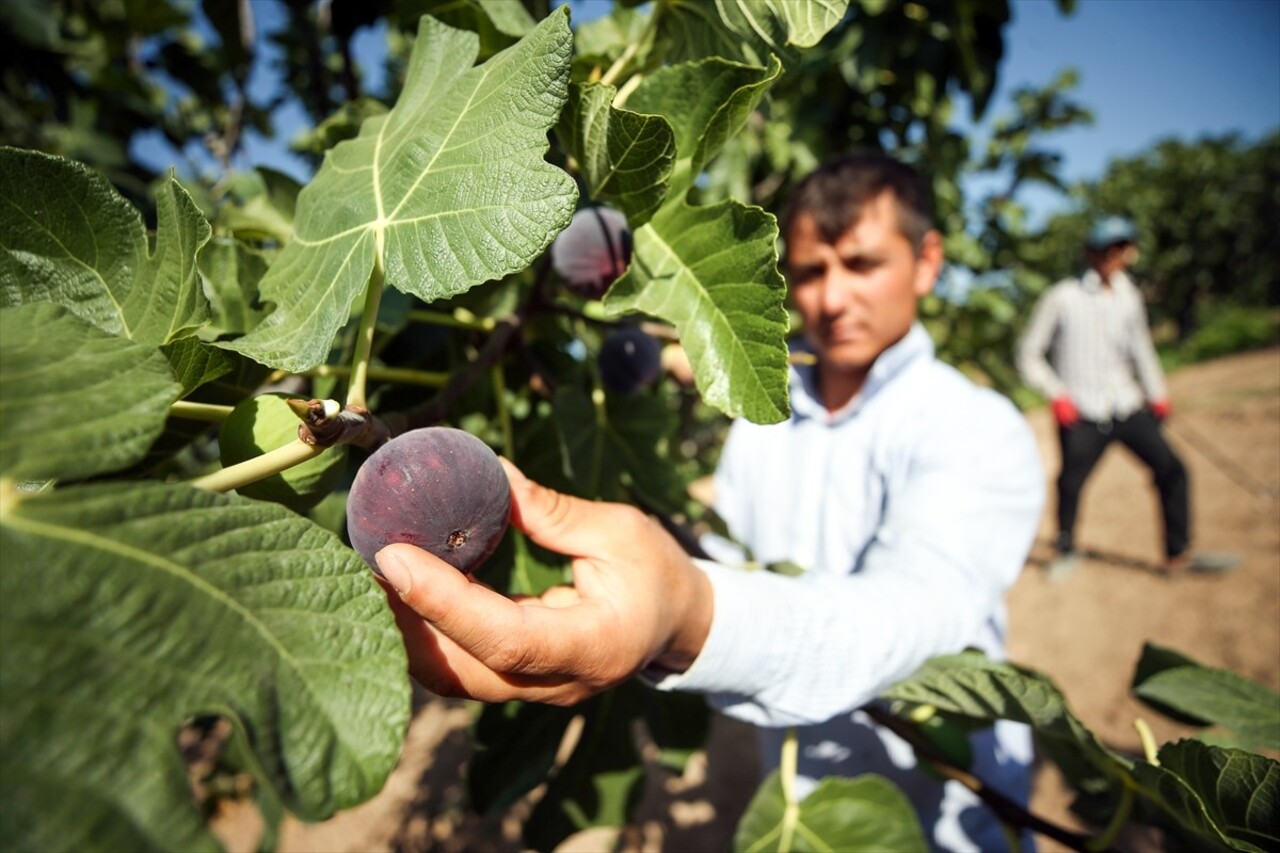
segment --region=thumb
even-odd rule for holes
[[[612,525],[617,512],[628,509],[620,505],[590,501],[561,493],[530,480],[508,459],[500,458],[511,486],[512,523],[538,545],[567,556],[593,556],[604,552],[617,530]]]

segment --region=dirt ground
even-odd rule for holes
[[[1201,550],[1233,552],[1243,558],[1240,567],[1227,575],[1162,578],[1153,569],[1162,554],[1156,496],[1145,470],[1120,447],[1110,449],[1086,487],[1077,537],[1087,559],[1067,578],[1051,579],[1045,569],[1050,553],[1052,498],[1027,567],[1010,596],[1010,659],[1052,676],[1085,723],[1116,749],[1141,752],[1133,720],[1145,718],[1161,742],[1190,733],[1148,710],[1128,696],[1128,683],[1144,642],[1149,640],[1280,689],[1280,478],[1280,348],[1183,368],[1169,377],[1174,410],[1167,434],[1191,473],[1195,545]],[[460,776],[469,751],[464,728],[472,712],[465,703],[420,697],[402,762],[379,798],[319,825],[286,824],[281,848],[292,853],[331,851],[518,851],[519,813],[492,824],[466,814]],[[695,759],[681,779],[653,772],[639,819],[620,839],[611,833],[587,833],[569,840],[561,850],[721,851],[729,848],[734,826],[757,781],[751,743],[740,725],[718,717],[706,752]],[[1038,770],[1031,810],[1058,824],[1076,826],[1067,808],[1069,799],[1052,767]],[[1057,468],[1056,436],[1046,411],[1029,414],[1051,478]],[[232,848],[253,846],[253,820],[233,818],[223,823]],[[1042,851],[1058,849],[1040,838]]]

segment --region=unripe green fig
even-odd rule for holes
[[[219,431],[220,461],[225,468],[246,461],[297,440],[300,421],[287,404],[287,399],[306,399],[291,395],[273,393],[255,396],[243,401],[236,406]],[[274,475],[237,488],[240,495],[281,504],[300,513],[305,513],[331,493],[341,478],[346,457],[346,445],[338,445],[328,449],[314,458]]]
[[[353,547],[377,573],[376,553],[391,543],[408,543],[427,550],[464,573],[471,573],[496,549],[508,526],[511,505],[509,480],[496,454],[487,444],[463,430],[447,427],[426,427],[405,432],[383,445],[362,464],[351,486],[347,503],[347,532]]]

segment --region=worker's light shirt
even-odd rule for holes
[[[661,680],[660,688],[706,692],[714,705],[731,716],[767,727],[818,724],[801,730],[801,774],[810,781],[824,776],[884,772],[905,788],[936,837],[953,848],[977,847],[1001,837],[995,824],[951,834],[974,816],[959,815],[973,801],[962,788],[942,801],[942,787],[912,769],[915,760],[900,739],[873,734],[857,709],[932,656],[977,646],[996,658],[1003,656],[1004,596],[1023,566],[1043,508],[1044,482],[1041,461],[1026,421],[1007,400],[936,360],[927,332],[917,323],[905,338],[879,356],[860,394],[839,412],[828,413],[815,394],[813,368],[794,369],[791,385],[792,418],[769,427],[738,420],[731,429],[716,476],[716,508],[759,564],[790,561],[808,569],[799,578],[703,562],[715,592],[713,624],[703,650],[687,672]],[[1031,745],[1026,729],[1003,724],[977,742],[978,769],[1000,788],[1000,777],[1024,786]],[[777,728],[765,738],[764,760],[776,762],[783,731]]]
[[[1127,418],[1149,401],[1161,399],[1167,395],[1163,374],[1150,336],[1145,309],[1138,289],[1124,272],[1113,273],[1108,287],[1097,272],[1091,269],[1078,278],[1067,279],[1054,285],[1036,305],[1017,349],[1017,366],[1026,382],[1049,398],[1070,397],[1085,420],[1100,422]]]

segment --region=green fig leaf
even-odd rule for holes
[[[1134,766],[1134,777],[1144,795],[1157,803],[1188,833],[1232,849],[1259,853],[1280,848],[1280,763],[1264,756],[1237,749],[1223,749],[1192,740],[1183,740],[1162,746],[1158,754],[1159,766],[1141,762]]]
[[[167,360],[158,348],[107,334],[55,304],[38,303],[0,310],[0,473],[10,478],[74,480],[123,469],[142,459],[163,429],[170,405],[179,398],[181,388],[174,380]]]
[[[789,416],[788,383],[787,317],[784,307],[785,285],[777,269],[777,224],[772,214],[728,200],[714,205],[695,207],[679,202],[666,205],[649,223],[635,232],[632,261],[627,273],[615,282],[604,298],[605,308],[614,313],[633,311],[660,317],[676,327],[694,370],[696,384],[706,402],[732,417],[744,417],[756,423],[778,423]]]
[[[203,337],[212,338],[223,334],[238,335],[252,330],[267,314],[266,310],[256,304],[259,284],[269,265],[268,257],[239,240],[225,237],[216,237],[206,245],[199,257],[198,268],[212,308],[212,322]]]
[[[591,199],[610,204],[623,212],[633,230],[646,223],[666,198],[676,148],[673,131],[665,119],[656,115],[644,115],[612,107],[616,87],[594,83],[571,85],[569,100],[559,123],[559,135],[578,164]]]
[[[1227,670],[1203,666],[1175,652],[1148,644],[1144,651],[1133,686],[1134,693],[1140,700],[1163,713],[1172,713],[1176,719],[1200,725],[1219,725],[1233,731],[1243,743],[1253,748],[1280,750],[1280,693]]]
[[[431,303],[526,268],[567,224],[576,204],[576,187],[569,175],[545,161],[548,135],[566,99],[572,42],[565,9],[550,15],[520,42],[475,67],[477,36],[450,28],[429,17],[422,18],[401,96],[388,114],[366,120],[358,137],[340,143],[329,152],[316,177],[298,196],[294,236],[261,280],[260,297],[276,309],[244,337],[224,344],[268,365],[301,372],[321,363],[381,256],[389,285]]]
[[[678,487],[666,461],[658,452],[658,443],[670,433],[674,425],[671,412],[660,398],[648,394],[608,395],[599,410],[586,394],[574,388],[564,388],[558,392],[553,402],[553,411],[559,430],[566,480],[577,494],[611,500],[624,500],[626,486],[633,486],[650,504],[669,507],[672,494]]]
[[[285,173],[259,166],[254,174],[254,191],[239,204],[224,206],[219,212],[220,225],[242,240],[257,241],[269,240],[283,246],[293,235],[293,226],[297,197],[302,187],[295,179]],[[321,127],[317,127],[312,133],[322,133]]]
[[[480,58],[490,56],[528,34],[537,23],[524,4],[507,0],[405,0],[399,13],[401,18],[414,21],[423,14],[431,15],[447,25],[476,33],[479,37]]]
[[[1102,792],[1129,767],[1128,762],[1102,744],[1073,712],[1059,689],[1046,676],[1008,663],[992,660],[977,651],[931,658],[916,673],[885,690],[884,697],[933,706],[940,711],[983,722],[1007,719],[1028,724],[1034,728],[1037,741],[1073,783],[1085,790]]]
[[[700,0],[669,0],[660,7],[659,37],[668,41],[670,60],[694,60],[715,56],[761,64],[773,53],[791,60],[796,56],[796,47],[811,47],[840,22],[847,10],[849,0],[720,0],[712,4]]]
[[[792,810],[788,808],[779,771],[774,771],[757,791],[737,827],[733,844],[734,853],[762,853],[766,851],[867,851],[871,853],[889,850],[927,850],[928,846],[913,807],[904,794],[891,781],[872,774],[851,778],[830,777],[825,779]]]
[[[376,795],[397,762],[411,710],[403,644],[384,597],[361,560],[334,535],[280,507],[172,484],[81,485],[38,495],[4,494],[0,503],[0,538],[6,563],[0,577],[0,696],[0,775],[23,782],[0,806],[0,836],[16,849],[214,849],[214,843],[192,799],[176,736],[186,721],[203,715],[225,715],[249,733],[259,785],[271,785],[289,809],[306,820],[321,819]]]
[[[225,351],[211,346],[194,337],[180,339],[159,348],[168,360],[174,376],[179,381],[181,388],[180,396],[184,397],[195,389],[232,371],[234,366],[231,354]]]
[[[768,89],[779,77],[782,66],[773,58],[765,68],[717,59],[708,60],[662,68],[645,79],[627,101],[627,108],[637,113],[665,117],[675,134],[676,158],[669,195],[673,201],[690,188],[697,177],[724,147],[725,143],[741,129]]]
[[[79,163],[33,151],[0,147],[0,283],[0,308],[36,302],[54,302],[104,331],[146,344],[159,345],[187,336],[206,322],[210,312],[196,270],[196,255],[209,238],[210,226],[187,192],[171,175],[157,190],[158,228],[153,252],[139,212],[100,174]]]

